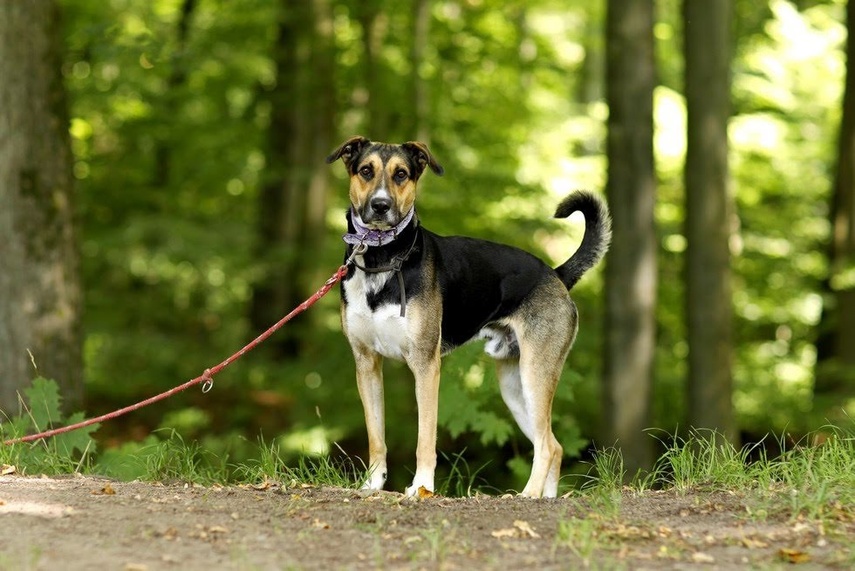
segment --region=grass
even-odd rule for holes
[[[670,489],[682,493],[698,491],[736,491],[750,497],[749,509],[754,516],[783,515],[792,519],[803,518],[814,520],[835,517],[855,504],[855,433],[833,426],[827,426],[790,446],[782,436],[775,444],[780,453],[770,458],[763,442],[737,447],[712,431],[693,431],[688,438],[672,437],[667,441],[660,438],[665,450],[651,471],[636,475],[627,486],[622,486],[626,476],[620,453],[612,449],[600,451],[595,456],[581,494],[595,505],[601,514],[615,514],[619,509],[619,502],[623,492],[642,494],[651,489]]]
[[[694,431],[686,438],[672,436],[668,440],[658,437],[665,450],[651,471],[637,475],[625,487],[626,473],[620,452],[609,448],[596,453],[579,491],[572,492],[596,505],[600,513],[617,513],[623,492],[641,494],[650,489],[671,489],[681,492],[704,489],[751,491],[762,497],[786,498],[786,505],[766,505],[764,511],[777,510],[816,519],[840,506],[855,505],[855,433],[836,427],[829,426],[789,446],[784,438],[777,439],[775,447],[783,452],[769,458],[763,442],[739,448],[712,432]],[[136,463],[133,477],[152,481],[177,480],[199,484],[228,483],[258,483],[264,481],[294,482],[341,487],[358,487],[364,482],[366,467],[344,454],[337,456],[302,456],[295,460],[286,458],[278,446],[260,441],[254,458],[240,463],[230,463],[227,456],[217,456],[195,441],[187,441],[175,430],[160,432],[147,443],[128,450],[121,458]],[[99,468],[88,448],[70,451],[51,440],[0,447],[0,464],[16,466],[18,473],[35,474],[99,473]],[[446,458],[448,475],[438,480],[437,492],[443,496],[470,497],[486,466],[471,469],[462,452]]]
[[[583,497],[602,517],[617,517],[625,493],[642,494],[651,489],[671,489],[681,492],[713,489],[752,494],[751,517],[786,514],[792,518],[820,519],[833,517],[855,505],[855,431],[828,425],[793,444],[780,436],[772,448],[781,452],[769,457],[764,441],[738,448],[713,431],[693,430],[687,437],[654,435],[664,451],[651,471],[634,475],[626,487],[627,475],[621,454],[613,448],[597,452],[579,489],[571,493]],[[366,467],[344,454],[338,455],[287,457],[276,443],[268,444],[262,438],[248,461],[230,463],[227,451],[217,455],[207,446],[185,439],[175,430],[158,431],[142,443],[132,443],[96,456],[96,444],[90,433],[94,427],[42,441],[0,446],[0,465],[24,474],[100,473],[120,478],[153,481],[180,481],[205,485],[239,483],[281,482],[355,488],[365,483]],[[55,382],[37,378],[21,402],[23,413],[0,423],[0,437],[4,438],[74,421],[74,415],[65,419],[59,410],[61,400]],[[447,475],[438,474],[437,491],[442,496],[470,497],[487,464],[474,469],[466,462],[465,451],[446,457]]]

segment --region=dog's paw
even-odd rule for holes
[[[386,478],[386,470],[374,469],[365,482],[362,485],[360,489],[365,490],[382,490],[385,484]]]
[[[405,489],[405,494],[410,497],[424,497],[427,495],[433,495],[434,491],[434,484],[432,480],[428,481],[428,479],[421,479],[417,477],[410,486]]]

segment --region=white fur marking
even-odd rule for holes
[[[344,284],[347,302],[345,317],[348,334],[355,340],[371,348],[385,357],[400,360],[404,360],[409,351],[410,341],[407,318],[400,316],[401,308],[399,304],[385,304],[372,311],[367,304],[366,296],[378,292],[392,276],[392,272],[385,272],[377,274],[370,274],[357,270],[355,275]]]

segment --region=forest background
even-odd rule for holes
[[[606,1],[388,0],[152,0],[61,0],[46,29],[55,37],[67,105],[74,232],[62,234],[82,288],[65,346],[79,345],[79,356],[54,360],[60,350],[36,343],[0,360],[4,412],[18,414],[15,394],[39,374],[59,382],[67,407],[98,415],[172,387],[225,358],[313,292],[342,261],[346,182],[342,166],[323,162],[330,149],[353,133],[391,142],[425,140],[447,172],[442,179],[427,174],[420,185],[419,213],[426,226],[441,234],[466,234],[520,246],[556,265],[567,258],[582,238],[582,219],[549,220],[559,199],[576,187],[603,191],[615,208],[608,152],[610,110],[607,77],[611,57]],[[839,292],[853,290],[851,247],[843,263],[831,237],[842,213],[837,181],[846,157],[839,135],[845,112],[847,5],[843,0],[735,2],[727,13],[727,198],[733,209],[727,220],[728,359],[719,361],[729,408],[720,422],[696,422],[691,393],[689,314],[710,302],[686,294],[690,275],[685,166],[690,129],[686,101],[686,14],[677,0],[661,0],[640,27],[650,38],[656,79],[650,90],[655,194],[649,227],[654,234],[656,279],[647,283],[654,334],[648,370],[629,371],[630,385],[645,389],[624,397],[644,401],[648,411],[633,429],[650,447],[697,426],[721,430],[734,441],[753,442],[773,434],[798,439],[832,421],[848,427],[855,398],[853,366],[822,344],[855,317],[835,312]],[[217,457],[237,462],[257,455],[260,437],[289,454],[365,454],[366,442],[350,351],[340,331],[337,298],[331,296],[217,377],[212,392],[191,391],[102,426],[95,434],[104,471],[132,478],[130,458],[174,431]],[[491,363],[476,344],[445,358],[441,390],[439,450],[449,459],[459,454],[490,486],[519,489],[528,472],[530,448],[502,404]],[[607,339],[616,322],[609,317],[609,277],[600,267],[572,290],[581,314],[580,330],[554,404],[554,429],[569,459],[582,458],[594,448],[628,443],[616,438],[607,370],[617,357]],[[386,399],[390,465],[414,467],[415,402],[410,374],[402,364],[386,364]],[[9,262],[0,289],[10,303],[16,268]],[[390,474],[392,488],[401,489],[410,476],[403,468]],[[835,380],[818,383],[826,355]],[[15,329],[8,307],[0,316],[6,331]],[[13,142],[25,132],[0,132],[0,141]],[[607,3],[614,9],[640,3],[626,0]]]

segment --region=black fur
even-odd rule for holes
[[[579,209],[585,216],[586,228],[582,243],[573,256],[557,268],[552,269],[537,257],[521,249],[484,240],[460,236],[442,237],[422,227],[416,215],[395,241],[381,247],[370,247],[364,255],[364,266],[370,268],[386,266],[397,256],[405,255],[415,240],[415,245],[402,266],[407,299],[412,299],[426,288],[438,288],[442,296],[442,317],[441,333],[443,354],[471,340],[486,326],[509,315],[544,281],[556,273],[568,290],[601,258],[607,247],[610,234],[608,215],[595,195],[585,192],[577,192],[565,199],[558,207],[555,217],[566,217]],[[390,278],[380,290],[368,296],[368,305],[373,310],[382,305],[400,303],[400,287],[397,280]],[[425,283],[424,263],[432,264],[435,283]],[[346,281],[358,270],[351,266]],[[354,231],[348,212],[349,232]],[[347,302],[342,288],[343,302]]]

